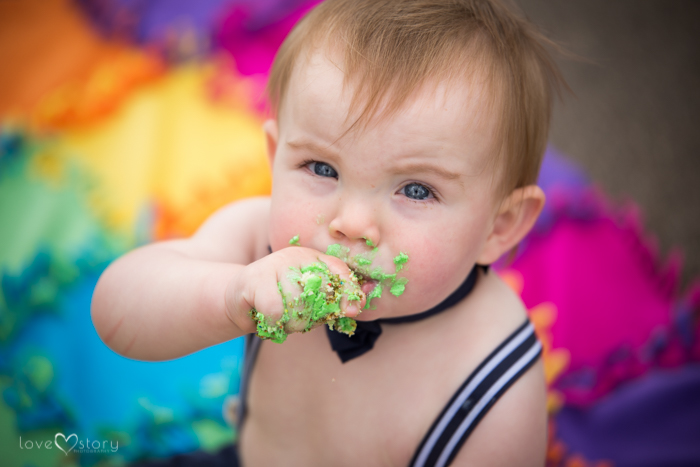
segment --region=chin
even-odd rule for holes
[[[372,321],[383,318],[389,317],[379,306],[377,309],[371,310],[362,310],[361,313],[354,318],[357,321]]]

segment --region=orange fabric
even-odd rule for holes
[[[43,126],[57,127],[75,123],[81,123],[112,110],[125,94],[134,86],[159,74],[163,70],[159,60],[126,46],[110,42],[102,38],[92,28],[74,3],[69,0],[5,0],[0,3],[0,62],[2,69],[0,76],[0,119],[27,121]]]

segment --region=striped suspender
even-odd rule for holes
[[[247,403],[249,382],[253,367],[259,351],[262,340],[252,333],[245,336],[245,350],[243,370],[241,376],[237,420],[237,428],[240,430],[243,425],[244,420],[247,414]]]
[[[450,464],[463,444],[479,422],[498,399],[539,357],[542,347],[536,337],[531,323],[526,321],[483,361],[466,380],[452,398],[435,421],[417,449],[410,464],[411,467],[443,467]]]

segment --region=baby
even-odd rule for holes
[[[99,335],[111,349],[134,360],[170,360],[246,334],[247,355],[242,383],[237,451],[244,466],[363,466],[388,465],[543,466],[546,446],[545,386],[539,346],[519,297],[487,266],[512,249],[530,231],[546,200],[535,183],[546,142],[552,94],[559,82],[558,71],[542,46],[547,42],[531,25],[494,0],[328,0],[305,17],[283,43],[270,73],[269,92],[274,118],[264,123],[273,177],[272,197],[245,200],[224,207],[208,219],[192,238],[156,243],[131,252],[113,263],[101,277],[93,296],[92,319]],[[318,323],[302,311],[310,299],[319,308]]]

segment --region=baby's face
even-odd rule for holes
[[[364,311],[358,318],[364,320],[418,313],[435,306],[459,286],[479,258],[494,221],[497,207],[495,190],[487,163],[495,150],[494,133],[497,121],[486,102],[487,93],[477,83],[449,86],[439,85],[436,92],[424,91],[417,94],[391,119],[371,122],[366,129],[351,132],[341,138],[352,118],[346,120],[351,95],[349,90],[343,91],[343,73],[319,52],[294,73],[279,118],[276,150],[273,157],[273,183],[270,228],[270,243],[274,251],[288,246],[290,238],[299,234],[299,244],[325,252],[328,245],[338,243],[348,247],[352,256],[372,250],[366,243],[367,238],[378,248],[372,267],[379,266],[386,272],[394,272],[393,258],[401,252],[407,253],[410,259],[399,275],[409,280],[403,295],[396,297],[385,290],[381,298],[371,302],[377,309]],[[268,122],[267,128],[274,141],[275,124]]]

